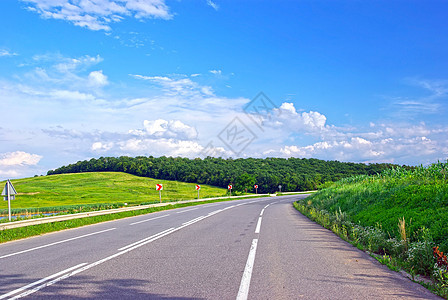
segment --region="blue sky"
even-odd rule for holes
[[[210,156],[233,157],[299,157],[358,162],[389,162],[414,165],[427,164],[448,158],[448,123],[446,118],[448,94],[448,1],[239,1],[99,0],[2,0],[0,4],[0,101],[3,113],[0,123],[0,177],[21,177],[43,174],[48,170],[80,160],[103,156],[138,155],[200,157]]]

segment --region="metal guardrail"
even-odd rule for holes
[[[158,203],[154,204],[136,206],[132,206],[115,209],[104,210],[64,215],[46,217],[26,220],[16,221],[5,223],[0,224],[0,230],[12,229],[13,228],[23,227],[41,224],[57,222],[75,219],[97,216],[137,210],[141,210],[153,207],[158,207],[178,204],[194,202],[199,202],[212,200],[225,199],[234,199],[251,197],[258,196],[271,196],[268,194],[259,194],[257,195],[233,196],[229,197],[207,198],[201,199],[185,200],[173,202]]]

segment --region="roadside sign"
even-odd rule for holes
[[[254,185],[254,186],[256,193],[257,195],[258,193],[258,185]]]
[[[198,196],[198,201],[200,198],[200,192],[201,186],[200,185],[196,185],[195,188],[197,190]]]
[[[162,202],[161,192],[163,189],[163,184],[156,184],[156,191],[159,191],[159,201]]]
[[[6,196],[5,198],[7,198],[8,194],[11,196],[13,196],[17,194],[17,193],[15,189],[10,181],[11,180],[7,180],[7,181],[3,190],[1,194],[2,196]],[[4,199],[6,200],[8,199]]]
[[[228,185],[228,189],[231,190],[232,189],[232,185]]]
[[[5,196],[3,200],[8,201],[8,209],[9,221],[11,221],[11,200],[14,200],[17,193],[10,180],[8,179],[2,192],[2,195]]]

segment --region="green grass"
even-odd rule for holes
[[[47,211],[49,207],[55,210],[64,210],[72,206],[79,206],[83,205],[102,208],[100,204],[121,204],[126,203],[130,205],[159,202],[159,192],[155,190],[156,183],[163,183],[162,201],[166,202],[198,198],[194,183],[186,183],[174,181],[158,180],[117,172],[93,172],[91,173],[65,174],[36,177],[12,180],[13,185],[18,193],[12,203],[13,210],[21,209]],[[220,197],[226,195],[227,190],[211,186],[201,185],[200,198]],[[7,201],[0,201],[0,214],[7,214]],[[0,183],[4,187],[5,180]]]
[[[352,222],[366,226],[380,226],[387,236],[400,238],[398,219],[405,218],[410,241],[418,241],[419,229],[428,228],[433,240],[444,252],[448,251],[448,164],[437,163],[426,168],[420,167],[414,170],[396,169],[386,171],[379,175],[371,176],[357,176],[342,180],[330,187],[322,190],[306,199],[306,205],[321,210],[325,210],[333,214],[340,210],[345,213]]]

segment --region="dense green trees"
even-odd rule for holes
[[[327,182],[336,181],[347,176],[363,174],[376,174],[393,166],[389,164],[374,164],[346,163],[335,161],[325,161],[316,159],[284,158],[270,158],[260,159],[256,158],[238,159],[225,159],[208,157],[204,159],[192,159],[177,157],[146,157],[142,156],[134,157],[121,156],[123,157],[101,157],[97,159],[92,159],[61,167],[55,170],[48,171],[47,175],[66,173],[92,172],[103,171],[115,171],[124,172],[144,177],[213,185],[226,188],[228,184],[233,183],[235,191],[253,191],[253,184],[259,184],[258,193],[274,192],[278,190],[278,185],[282,184],[282,191],[300,191],[316,189],[320,185]]]

